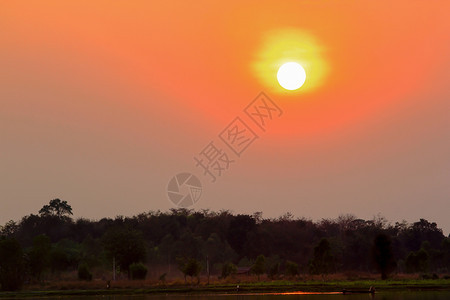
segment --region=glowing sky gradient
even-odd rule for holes
[[[59,197],[73,205],[75,217],[99,218],[134,214],[150,210],[166,210],[172,207],[165,193],[167,182],[176,173],[185,171],[197,173],[206,188],[195,209],[229,209],[237,213],[262,211],[264,217],[275,217],[287,212],[316,220],[350,212],[367,220],[380,213],[392,221],[427,219],[438,223],[447,235],[450,230],[450,70],[450,1],[81,1],[0,1],[0,224],[36,212],[50,200]],[[283,110],[283,114],[216,183],[210,185],[192,159],[261,91],[265,91]],[[272,87],[257,67],[265,50],[274,38],[285,32],[300,32],[312,38],[317,46],[309,54],[320,56],[324,63],[310,72],[322,72],[315,88],[290,92],[277,89],[276,72]]]

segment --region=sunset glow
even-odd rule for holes
[[[268,90],[275,93],[282,93],[286,89],[273,81],[274,76],[284,64],[294,62],[300,65],[304,72],[308,73],[308,80],[302,88],[302,93],[315,90],[323,84],[328,72],[327,64],[322,56],[323,48],[317,43],[315,38],[311,34],[297,29],[288,28],[271,31],[264,35],[263,42],[260,49],[258,51],[257,58],[254,63],[255,75]],[[288,88],[288,90],[295,90],[304,84],[302,82],[298,87]]]
[[[165,195],[169,179],[180,173],[191,172],[199,178],[204,189],[195,205],[196,209],[231,210],[237,213],[263,211],[265,217],[277,217],[288,211],[314,220],[335,217],[341,213],[352,213],[368,219],[380,212],[390,220],[416,221],[422,217],[434,220],[449,233],[450,221],[443,207],[449,207],[450,133],[449,99],[450,41],[450,1],[277,1],[273,0],[251,1],[178,1],[174,0],[136,1],[61,1],[44,0],[40,1],[0,1],[0,156],[1,224],[36,211],[50,199],[59,197],[73,204],[75,217],[97,218],[119,215],[126,216],[151,210],[168,210],[174,206]],[[254,142],[239,158],[231,151],[229,157],[232,162],[220,183],[211,184],[193,159],[238,117],[254,132]],[[243,111],[249,105],[275,120],[267,128],[255,123],[257,112],[247,114]],[[261,106],[249,104],[262,93],[280,109],[262,111]],[[277,76],[285,63],[298,63],[305,74]],[[217,143],[222,153],[230,150],[226,145]]]

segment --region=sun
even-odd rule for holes
[[[306,73],[303,67],[299,64],[295,62],[287,62],[282,65],[279,69],[277,73],[277,78],[279,83],[284,89],[291,90],[296,90],[301,87],[304,83],[306,79]]]
[[[325,59],[326,49],[318,40],[315,36],[301,29],[293,28],[279,28],[262,33],[261,38],[261,45],[251,61],[251,67],[254,75],[263,86],[266,91],[272,94],[290,95],[296,97],[299,91],[303,94],[314,92],[323,85],[328,75],[330,68],[329,64]]]

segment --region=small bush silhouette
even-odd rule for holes
[[[288,276],[294,277],[298,275],[299,275],[299,268],[297,263],[291,261],[287,261],[286,264],[285,274]]]
[[[81,280],[91,281],[92,279],[92,274],[89,270],[88,266],[85,264],[81,264],[78,269],[78,279]]]
[[[222,267],[222,272],[221,277],[224,278],[225,278],[236,273],[237,271],[237,266],[230,262],[226,262]]]
[[[145,279],[148,271],[147,267],[144,264],[140,263],[134,263],[130,265],[130,269],[131,277],[133,280],[137,280],[141,279],[141,280]]]

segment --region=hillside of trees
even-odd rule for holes
[[[76,274],[79,280],[101,279],[110,281],[113,277],[113,264],[116,271],[115,276],[132,279],[155,278],[162,280],[179,276],[196,278],[200,275],[227,277],[244,268],[257,275],[267,274],[269,278],[294,277],[304,274],[320,274],[324,276],[331,273],[353,271],[379,274],[384,279],[395,273],[448,274],[450,269],[450,237],[446,237],[436,223],[421,219],[411,224],[405,222],[389,223],[383,218],[378,216],[371,220],[363,220],[351,215],[344,215],[334,219],[325,219],[315,222],[287,214],[275,219],[264,219],[261,213],[248,214],[232,214],[228,211],[193,211],[185,209],[173,209],[168,212],[153,211],[129,217],[104,218],[100,220],[72,219],[72,207],[65,201],[53,199],[36,214],[27,215],[17,222],[10,221],[0,227],[0,285],[3,290],[19,290],[23,284],[65,278],[65,274]]]

